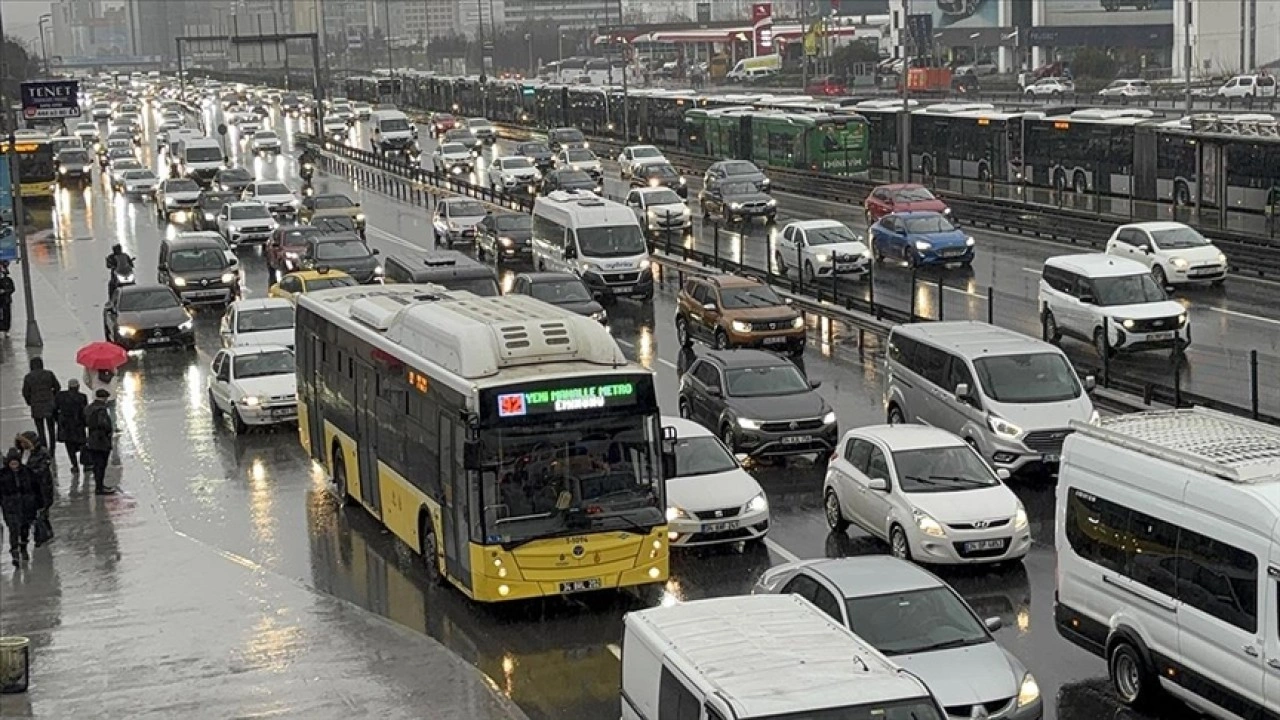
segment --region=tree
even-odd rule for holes
[[[0,50],[3,54],[4,66],[4,72],[0,74],[0,90],[5,97],[17,100],[20,90],[20,83],[34,76],[40,72],[39,64],[35,62],[23,44],[15,38],[9,36],[4,38]]]
[[[1079,48],[1071,61],[1071,70],[1075,78],[1085,78],[1111,80],[1117,75],[1117,62],[1104,50],[1092,48]]]

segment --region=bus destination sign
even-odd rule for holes
[[[499,418],[521,417],[531,415],[562,413],[631,405],[636,403],[636,388],[632,382],[560,388],[501,394],[497,396],[497,409]]]

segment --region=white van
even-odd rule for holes
[[[943,720],[945,714],[922,680],[902,669],[798,594],[780,594],[714,598],[633,612],[626,614],[622,658],[621,720],[749,720],[759,718],[865,718]]]
[[[183,139],[178,146],[178,163],[181,176],[195,180],[204,186],[208,186],[218,172],[226,167],[226,158],[223,150],[218,141],[211,138],[201,137],[202,138]]]
[[[1196,407],[1105,418],[1097,426],[1078,422],[1064,447],[1056,509],[1057,589],[1054,620],[1060,635],[1107,660],[1112,683],[1122,702],[1132,706],[1150,705],[1164,691],[1215,718],[1277,717],[1280,707],[1280,428]]]
[[[554,191],[536,199],[533,210],[532,243],[534,264],[539,270],[570,272],[579,275],[593,294],[607,301],[617,297],[633,297],[643,300],[651,300],[654,290],[653,279],[645,236],[634,213],[624,205],[598,196],[590,191]]]
[[[390,150],[405,150],[412,146],[417,137],[417,130],[405,113],[397,110],[380,110],[371,114],[369,121],[372,148],[375,152],[384,153]]]
[[[1233,77],[1217,90],[1217,96],[1223,98],[1267,98],[1276,97],[1277,91],[1277,83],[1275,77],[1263,74],[1256,75],[1240,75]]]

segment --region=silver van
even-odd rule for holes
[[[955,433],[975,447],[996,468],[1012,472],[1040,470],[1055,473],[1071,420],[1096,423],[1098,416],[1087,393],[1095,386],[1091,376],[1081,381],[1063,352],[1053,345],[1006,329],[979,322],[962,321],[897,325],[890,333],[886,355],[885,406],[889,424],[913,422],[931,425]]]

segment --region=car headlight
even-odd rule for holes
[[[193,327],[193,319],[189,319],[184,321],[177,326],[180,331],[190,331]]]
[[[777,203],[776,200],[771,198],[767,201],[766,205],[769,207],[775,207]]]
[[[1180,328],[1186,325],[1188,321],[1188,316],[1186,312],[1178,316],[1178,324]]]
[[[1100,424],[1101,418],[1100,414],[1097,410],[1093,410],[1089,420],[1089,424],[1096,425]]]
[[[607,321],[607,311],[602,309],[602,310],[592,313],[590,317],[598,322],[603,323]]]
[[[1029,525],[1029,520],[1024,507],[1020,505],[1015,514],[1014,525],[1015,531],[1020,531],[1026,529]]]
[[[504,247],[508,248],[512,246],[513,242],[512,238],[508,237],[499,237],[498,240],[500,244]]]
[[[975,237],[970,236],[966,236],[966,246],[973,247],[976,243]]]
[[[995,415],[988,415],[988,423],[993,432],[1003,436],[1012,438],[1021,435],[1023,432],[1021,428]]]
[[[741,428],[749,430],[755,430],[759,429],[760,425],[759,421],[743,418],[738,418],[736,422]]]
[[[831,425],[837,423],[837,417],[835,411],[829,411],[823,416],[822,421],[824,425]]]
[[[242,398],[240,402],[247,407],[255,407],[259,405],[261,401],[259,397],[250,395]]]
[[[366,217],[364,213],[360,212],[355,215],[355,221],[359,223],[363,223],[366,221]]]
[[[794,318],[792,322],[792,329],[801,329],[805,327],[805,321],[803,316],[799,316]]]
[[[918,251],[925,252],[930,250],[932,246],[929,242],[921,241],[915,241],[915,247]]]
[[[66,174],[68,170],[66,166],[64,164],[63,166],[59,166],[59,173],[62,174]]]
[[[819,253],[815,255],[815,259],[820,263],[828,263],[831,259],[831,255],[826,253]]]
[[[379,265],[374,268],[374,275],[384,275],[384,266]]]
[[[642,259],[639,263],[639,270],[644,271],[650,269],[651,265],[651,260],[647,259]]]
[[[768,178],[763,178],[761,182],[761,186],[767,187],[771,185],[771,180]]]
[[[756,513],[768,510],[768,502],[764,492],[758,494],[749,501],[743,507],[744,513]]]
[[[735,320],[731,322],[731,327],[734,332],[743,333],[750,333],[752,329],[751,323]]]
[[[730,203],[729,206],[732,209],[740,209],[742,208],[742,204],[740,203]]]
[[[677,519],[681,519],[689,517],[684,509],[676,506],[669,506],[666,511],[666,518],[669,522]]]
[[[1135,327],[1136,323],[1134,319],[1124,319],[1121,323],[1125,329],[1131,329]]]
[[[137,334],[137,328],[129,326],[118,326],[118,333],[123,337],[131,337]]]
[[[1185,269],[1189,267],[1189,262],[1185,258],[1179,257],[1175,257],[1170,259],[1171,265],[1178,269]]]
[[[941,524],[929,515],[919,510],[913,510],[913,516],[918,528],[927,535],[934,537],[945,537],[945,531]]]
[[[174,276],[171,278],[174,285],[178,287],[183,287],[187,285],[187,281],[181,277]]]
[[[214,221],[215,217],[214,213],[207,212],[203,214],[203,215],[206,222],[210,222]]]
[[[1223,253],[1219,253],[1218,258],[1218,262],[1223,265],[1226,265],[1228,261],[1227,256]]]
[[[233,281],[237,278],[237,274],[233,272],[229,272],[222,274],[220,279],[223,284],[234,282]]]
[[[680,176],[679,180],[679,184],[683,186],[687,184],[687,182],[686,178]]]
[[[950,216],[952,213],[952,209],[948,207],[943,209],[942,213],[946,216]]]
[[[1040,690],[1038,684],[1031,673],[1028,672],[1023,678],[1021,683],[1017,701],[1017,707],[1020,708],[1034,703],[1040,699]]]

